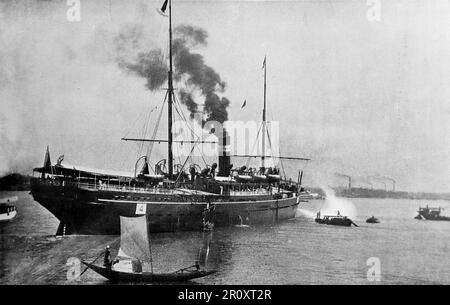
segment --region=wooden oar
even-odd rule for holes
[[[198,266],[199,265],[195,264],[194,265],[184,268],[178,270],[173,272],[173,273],[177,273],[182,272],[189,269],[194,268],[198,268]]]
[[[102,251],[99,256],[98,256],[89,264],[92,264],[106,252],[104,251]],[[81,272],[79,277],[81,277],[89,268],[89,266],[87,266],[82,273]]]

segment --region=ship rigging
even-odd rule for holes
[[[169,34],[169,53],[168,86],[159,117],[151,138],[124,137],[123,141],[135,141],[149,144],[146,154],[137,159],[134,169],[134,174],[95,169],[67,164],[60,158],[56,164],[51,164],[49,152],[45,156],[44,166],[33,170],[40,174],[31,180],[31,195],[61,221],[56,234],[120,234],[120,217],[136,217],[144,215],[149,223],[149,232],[162,232],[188,230],[202,230],[205,223],[211,224],[215,227],[239,225],[254,225],[264,223],[272,223],[295,217],[302,190],[301,181],[302,173],[297,181],[282,177],[278,167],[266,167],[265,136],[267,134],[270,146],[270,136],[266,127],[266,68],[264,75],[264,94],[262,123],[260,129],[262,136],[261,166],[259,170],[249,169],[245,166],[235,167],[230,163],[229,136],[225,129],[215,132],[217,140],[205,140],[191,129],[193,139],[186,141],[173,140],[173,121],[174,109],[180,117],[185,119],[180,104],[177,100],[173,87],[172,0],[166,0],[161,10],[164,14],[168,8]],[[218,161],[208,165],[203,169],[196,164],[188,164],[194,150],[200,144],[216,144],[218,151]],[[149,167],[149,160],[152,154],[153,143],[167,143],[167,158],[157,162],[154,167]],[[174,144],[192,144],[189,155],[178,164],[174,164]],[[166,100],[168,122],[167,139],[156,139],[156,135]],[[307,158],[284,157],[276,157],[281,159],[309,161]],[[138,174],[138,164],[143,161],[141,169]],[[257,156],[245,155],[249,159]]]

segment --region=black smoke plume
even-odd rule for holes
[[[123,61],[119,62],[119,67],[130,71],[134,71],[137,75],[141,77],[145,77],[147,81],[146,87],[152,91],[161,87],[162,84],[166,81],[167,77],[167,66],[164,60],[164,55],[160,49],[150,50],[148,53],[138,53],[135,63],[130,63]]]
[[[147,83],[146,85],[148,89],[152,91],[158,89],[167,79],[167,65],[162,49],[151,49],[146,52],[136,52],[136,50],[141,50],[145,48],[145,34],[142,26],[134,24],[128,24],[123,27],[119,33],[114,39],[117,55],[116,60],[120,68],[146,79]]]
[[[194,99],[191,93],[183,89],[179,89],[178,94],[179,98],[183,104],[185,104],[190,114],[190,118],[193,119],[195,115],[198,111],[198,107],[197,103],[195,103]]]
[[[196,47],[207,47],[207,32],[200,28],[188,25],[179,25],[174,30],[173,50],[174,80],[179,83],[184,83],[184,88],[176,91],[179,99],[187,108],[192,119],[198,110],[198,104],[193,97],[199,95],[204,98],[204,114],[206,114],[206,121],[214,120],[222,123],[228,119],[227,107],[231,104],[228,98],[218,96],[225,91],[226,84],[215,70],[206,64],[202,55],[191,51]],[[119,67],[138,76],[146,79],[148,89],[152,91],[158,89],[167,82],[168,72],[167,59],[160,48],[153,48],[144,52],[139,52],[130,59],[125,54],[135,49],[141,49],[143,37],[142,27],[137,26],[126,26],[115,40],[118,54],[117,59]]]

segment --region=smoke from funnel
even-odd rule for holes
[[[207,32],[200,28],[188,25],[180,25],[175,28],[173,44],[174,80],[178,82],[184,82],[186,88],[177,91],[179,100],[186,105],[192,119],[199,108],[194,99],[194,95],[200,95],[204,100],[204,106],[203,110],[206,115],[206,121],[214,120],[222,123],[228,119],[227,107],[231,104],[228,98],[218,96],[225,91],[226,84],[212,67],[205,64],[203,55],[192,52],[193,48],[207,46]],[[119,34],[115,41],[118,54],[117,61],[119,67],[138,76],[146,79],[148,89],[152,91],[157,89],[167,82],[168,72],[167,61],[162,50],[158,48],[154,48],[149,51],[139,52],[131,58],[123,55],[134,49],[141,49],[143,36],[140,26],[126,26]]]
[[[152,91],[158,89],[166,80],[166,72],[167,68],[164,60],[164,56],[161,50],[157,49],[153,49],[147,53],[140,53],[137,55],[136,62],[130,63],[123,61],[118,61],[119,67],[124,69],[135,72],[135,74],[141,77],[145,77],[147,81],[146,85],[148,89]]]
[[[183,104],[185,104],[187,108],[190,113],[190,118],[193,119],[195,115],[195,114],[198,110],[198,106],[195,102],[193,97],[191,93],[183,89],[180,89],[178,93],[179,95],[179,97]]]
[[[350,201],[344,198],[336,197],[335,192],[331,189],[327,187],[322,186],[321,189],[326,193],[326,198],[323,206],[321,209],[321,215],[337,215],[338,211],[340,215],[346,216],[353,219],[357,216],[357,212],[354,204]]]

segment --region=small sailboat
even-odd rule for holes
[[[17,211],[15,206],[16,205],[12,204],[18,200],[18,196],[12,196],[14,197],[2,198],[0,200],[0,222],[7,222],[13,219],[17,216]]]
[[[126,217],[120,216],[121,233],[119,253],[116,260],[109,266],[102,266],[82,261],[89,268],[113,282],[145,282],[149,283],[174,282],[182,282],[206,276],[215,273],[215,270],[201,270],[198,263],[192,266],[168,273],[157,273],[153,272],[153,267],[151,251],[151,247],[148,236],[148,229],[146,216],[134,217]],[[150,271],[142,271],[148,268],[148,263],[150,266]]]

